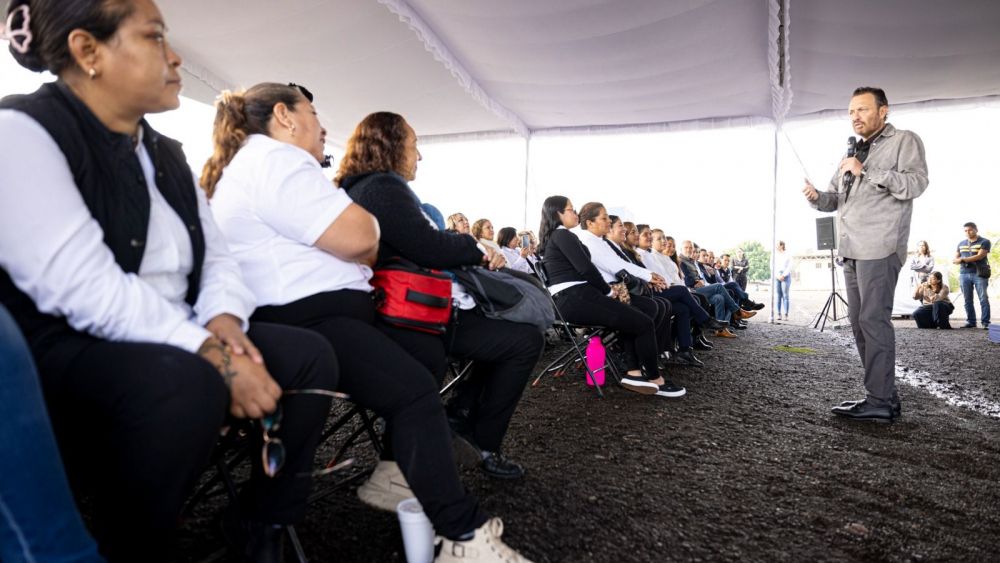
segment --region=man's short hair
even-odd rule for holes
[[[964,228],[968,228],[970,227],[976,230],[978,230],[978,229],[977,225],[973,222],[968,222],[963,225]]]
[[[875,99],[877,108],[889,105],[887,99],[887,97],[884,90],[880,88],[867,86],[863,86],[855,89],[851,97],[853,97],[865,94],[872,94]]]

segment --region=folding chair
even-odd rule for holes
[[[548,296],[556,315],[556,320],[553,326],[562,332],[565,338],[569,340],[571,344],[569,349],[540,371],[532,383],[533,387],[538,385],[542,377],[551,372],[556,372],[556,376],[564,374],[567,369],[578,364],[583,368],[585,375],[593,382],[598,397],[603,398],[604,394],[594,373],[588,365],[584,350],[587,342],[593,337],[600,337],[607,348],[616,338],[614,332],[604,327],[587,326],[570,323],[566,321],[550,293],[546,292]],[[545,286],[549,286],[547,273],[543,261],[539,261],[532,265],[536,274]],[[605,360],[604,369],[620,382],[621,378],[614,361]],[[582,335],[578,335],[578,331],[582,331]]]
[[[243,484],[237,482],[233,474],[241,464],[249,461],[251,453],[249,434],[253,429],[250,420],[240,420],[222,429],[219,440],[210,457],[210,465],[216,470],[205,482],[200,485],[185,504],[182,510],[182,518],[190,516],[197,505],[208,499],[225,493],[230,503],[238,503],[238,487]],[[286,532],[289,542],[299,563],[308,563],[308,561],[293,525],[287,525]],[[225,558],[226,549],[222,549],[201,560],[201,563],[207,563]]]

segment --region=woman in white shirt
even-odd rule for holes
[[[371,409],[387,421],[392,434],[383,457],[370,479],[357,491],[362,501],[392,513],[400,501],[416,496],[438,534],[459,542],[487,524],[488,517],[459,481],[451,448],[451,437],[434,375],[375,326],[376,317],[369,282],[378,249],[378,224],[374,217],[326,179],[321,170],[325,132],[318,120],[310,92],[301,86],[263,82],[241,93],[224,92],[218,103],[214,134],[216,152],[204,168],[202,184],[212,197],[212,210],[260,305],[252,318],[307,328],[322,334],[334,348],[340,368],[339,390],[348,394],[353,402]]]
[[[525,273],[532,274],[533,270],[527,258],[530,251],[530,247],[520,247],[520,239],[517,235],[517,231],[512,227],[504,227],[499,232],[497,236],[497,242],[507,262],[507,267]]]
[[[589,202],[582,207],[579,214],[581,229],[577,234],[584,246],[589,250],[591,259],[607,284],[619,282],[618,273],[624,271],[648,284],[654,290],[665,289],[665,282],[661,276],[628,260],[614,240],[623,240],[625,235],[623,223],[616,217],[613,222],[601,203]],[[641,295],[632,294],[630,301],[631,305],[653,320],[655,337],[658,354],[667,351],[671,333],[670,321],[671,309],[668,301]],[[665,379],[665,383],[660,386],[660,395],[668,397],[681,397],[687,392],[684,388],[673,384],[669,379]]]
[[[156,133],[143,116],[179,106],[180,59],[167,43],[162,15],[150,0],[137,0],[126,5],[68,0],[60,3],[12,2],[9,22],[22,41],[12,50],[21,65],[33,71],[49,70],[60,78],[32,94],[5,98],[0,104],[0,167],[5,173],[0,198],[0,300],[10,309],[30,343],[68,472],[93,492],[100,550],[111,560],[146,561],[162,558],[186,495],[206,465],[226,416],[257,419],[275,410],[283,391],[293,388],[333,389],[336,369],[328,344],[306,331],[247,322],[255,302],[218,232],[178,143]],[[329,398],[315,395],[286,401],[281,429],[267,432],[286,452],[283,468],[262,466],[262,458],[274,453],[276,446],[251,456],[255,468],[240,498],[253,551],[238,554],[253,561],[279,550],[283,526],[303,516],[314,449],[329,407]],[[255,449],[262,451],[262,432],[251,433]]]

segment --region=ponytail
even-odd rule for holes
[[[232,92],[227,90],[222,92],[216,103],[216,113],[213,129],[213,153],[204,166],[200,180],[201,185],[210,199],[213,195],[215,188],[222,175],[223,171],[241,147],[247,136],[244,92]]]
[[[268,126],[273,114],[273,109],[279,102],[293,110],[298,103],[303,100],[312,101],[312,94],[302,86],[292,84],[260,83],[244,91],[235,92],[223,91],[216,103],[216,113],[213,129],[213,153],[203,168],[200,183],[211,199],[226,166],[230,163],[248,137],[253,134],[268,135]]]

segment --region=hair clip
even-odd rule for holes
[[[0,37],[7,39],[14,50],[23,55],[28,53],[33,38],[30,28],[30,13],[28,4],[24,4],[11,11],[6,20],[4,28],[0,33]],[[15,17],[20,13],[22,17],[21,27],[17,29],[12,28]]]

